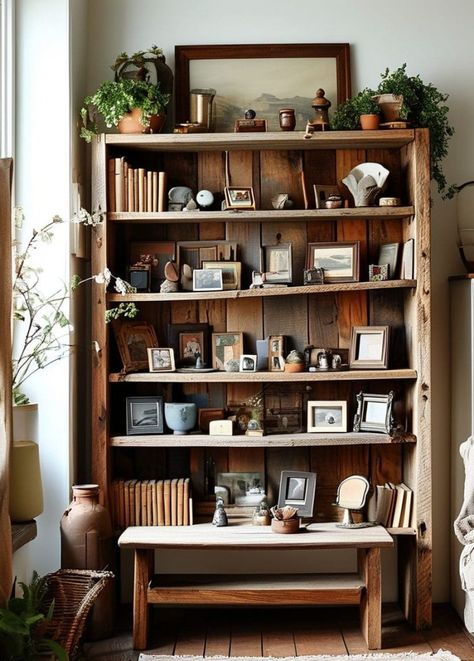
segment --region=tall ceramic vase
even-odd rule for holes
[[[99,485],[77,485],[72,487],[73,493],[73,500],[61,519],[61,567],[68,569],[80,569],[113,570],[113,532],[111,520],[108,512],[99,502]],[[95,639],[110,637],[113,632],[114,598],[114,586],[112,582],[104,590],[97,600],[92,610],[88,632],[88,638]]]

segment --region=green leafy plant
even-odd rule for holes
[[[117,126],[122,117],[133,109],[138,108],[141,112],[141,122],[145,127],[149,125],[150,116],[164,114],[171,95],[162,92],[158,83],[156,85],[144,80],[120,79],[116,81],[105,81],[93,95],[87,96],[84,100],[84,104],[80,112],[83,124],[80,135],[89,143],[93,136],[99,132],[98,115],[102,116],[106,127],[111,128]]]
[[[373,99],[375,92],[369,88],[365,88],[355,96],[338,106],[333,116],[332,123],[332,128],[336,130],[355,130],[360,128],[360,115],[367,114],[380,114],[380,110],[378,105]]]
[[[4,661],[36,661],[41,654],[51,654],[60,661],[68,661],[68,655],[62,646],[54,640],[43,637],[44,626],[51,621],[54,608],[54,600],[46,611],[45,602],[47,588],[46,579],[33,572],[31,584],[19,583],[22,590],[22,597],[11,598],[5,608],[0,609],[0,658]]]
[[[407,120],[415,127],[426,127],[430,130],[431,164],[432,178],[437,182],[438,190],[443,198],[452,198],[456,191],[456,187],[448,184],[442,169],[441,162],[448,154],[448,141],[454,133],[454,128],[450,125],[448,117],[449,108],[446,104],[449,95],[441,92],[430,83],[424,83],[419,75],[409,76],[406,71],[406,63],[392,72],[386,69],[377,90],[378,94],[387,93],[403,95],[403,103],[401,117]]]

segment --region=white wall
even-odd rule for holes
[[[71,217],[71,131],[76,129],[71,124],[70,82],[71,78],[70,35],[71,16],[80,27],[81,10],[85,15],[86,3],[69,0],[16,0],[16,160],[15,167],[16,203],[23,206],[26,217],[24,236],[29,236],[32,227],[43,226],[54,214],[58,214],[67,222]],[[70,377],[69,360],[65,359],[40,372],[27,382],[24,389],[30,400],[38,403],[37,431],[44,491],[44,513],[38,517],[38,538],[14,555],[14,569],[20,580],[29,580],[33,568],[41,574],[60,568],[59,520],[70,499],[70,487],[72,467],[71,436],[71,421],[69,413]],[[66,223],[56,228],[54,241],[40,252],[41,263],[52,287],[59,278],[67,284],[70,278],[69,259],[69,227]],[[70,2],[74,3],[70,16]],[[68,316],[68,305],[64,311]]]
[[[474,87],[469,84],[474,66],[474,50],[470,47],[474,8],[471,0],[459,0],[454,4],[433,0],[429,3],[400,0],[396,7],[373,0],[354,2],[339,0],[317,4],[308,0],[292,3],[282,0],[260,0],[245,7],[228,2],[205,1],[178,3],[174,0],[135,0],[132,4],[124,0],[89,0],[90,18],[88,29],[87,91],[92,93],[103,80],[110,78],[110,65],[121,50],[134,51],[155,43],[164,49],[168,64],[173,66],[174,44],[342,42],[350,42],[352,55],[352,87],[354,92],[366,86],[376,86],[381,71],[407,62],[409,73],[416,74],[450,94],[450,118],[456,129],[445,170],[451,181],[462,181],[473,176],[474,135],[470,126],[474,111]],[[455,244],[455,224],[452,203],[443,203],[433,188],[433,356],[433,482],[436,487],[433,494],[434,598],[439,601],[449,600],[449,540],[451,527],[449,509],[449,417],[448,275],[462,271]]]

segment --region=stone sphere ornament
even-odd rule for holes
[[[214,196],[211,191],[203,189],[199,191],[196,196],[196,201],[200,208],[206,208],[211,207],[214,202]]]

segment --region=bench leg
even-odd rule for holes
[[[359,570],[366,587],[362,594],[360,608],[361,624],[361,628],[369,650],[377,649],[381,649],[382,642],[381,629],[381,573],[380,552],[379,548],[363,548],[358,550],[358,558]]]
[[[147,599],[147,591],[153,569],[154,549],[136,549],[134,559],[134,585],[133,608],[133,647],[137,650],[143,650],[147,648],[148,634],[149,609]]]

